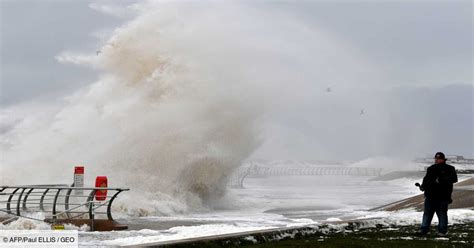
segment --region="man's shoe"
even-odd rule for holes
[[[442,237],[448,236],[447,235],[447,233],[438,232],[437,235],[437,236]]]
[[[419,236],[426,236],[428,233],[428,231],[418,231],[417,234]]]

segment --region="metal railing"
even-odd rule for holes
[[[380,168],[352,167],[327,167],[313,166],[291,167],[276,166],[274,167],[268,166],[252,165],[254,166],[243,167],[239,168],[231,177],[229,181],[229,186],[239,188],[243,188],[244,179],[254,177],[285,176],[314,176],[337,175],[360,176],[381,176],[384,170]]]
[[[19,217],[38,220],[50,219],[53,224],[59,220],[80,219],[87,219],[94,220],[96,215],[105,215],[107,219],[113,221],[112,212],[112,205],[114,201],[121,192],[130,190],[126,188],[79,187],[75,187],[61,184],[56,185],[33,185],[11,186],[0,186],[0,207],[0,212],[9,217],[3,219],[0,223],[5,223]],[[104,200],[96,200],[97,192],[107,190],[108,194],[102,196]],[[35,218],[33,213],[43,213],[44,219]]]

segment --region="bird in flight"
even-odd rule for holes
[[[362,110],[361,108],[360,115],[364,115],[365,114],[365,110],[363,109]]]

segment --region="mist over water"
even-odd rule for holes
[[[88,67],[99,72],[99,78],[88,86],[63,99],[37,101],[2,110],[1,143],[2,152],[0,184],[69,183],[72,179],[72,167],[78,164],[85,165],[89,186],[96,175],[107,175],[112,186],[130,187],[134,192],[144,192],[148,204],[154,204],[152,200],[178,202],[170,211],[178,211],[214,205],[224,195],[227,179],[246,159],[273,154],[271,159],[299,155],[300,159],[315,158],[337,158],[338,153],[345,153],[345,147],[353,147],[357,153],[376,155],[383,152],[388,139],[395,136],[390,128],[390,118],[383,114],[385,105],[377,105],[384,96],[375,96],[371,88],[379,84],[382,72],[357,50],[322,29],[307,25],[294,16],[278,11],[268,12],[246,4],[148,3],[134,4],[128,9],[135,17],[118,27],[98,51],[80,54],[66,50],[56,57],[59,62]],[[289,123],[293,126],[318,135],[309,137],[304,132],[294,133],[279,124]],[[364,108],[370,113],[383,113],[363,119],[358,112]],[[387,89],[391,85],[382,85],[377,92]],[[370,144],[364,151],[357,144]],[[334,92],[327,94],[326,87],[332,87]],[[419,126],[418,131],[429,129]],[[413,148],[419,144],[408,144]]]

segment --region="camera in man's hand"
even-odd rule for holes
[[[422,191],[424,191],[424,189],[418,182],[414,184],[416,185],[414,186],[420,187],[418,188]]]

